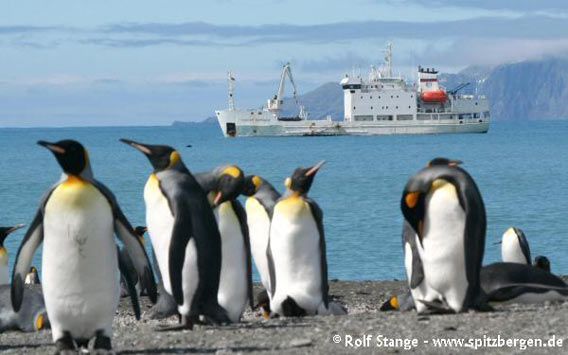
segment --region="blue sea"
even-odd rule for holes
[[[310,193],[323,209],[330,279],[355,280],[405,279],[401,241],[402,217],[399,206],[402,190],[408,178],[434,157],[441,156],[462,160],[480,188],[487,209],[488,223],[485,264],[500,260],[500,245],[494,245],[509,226],[516,226],[524,230],[528,238],[533,256],[546,255],[551,261],[553,272],[568,275],[568,121],[523,123],[494,123],[488,134],[358,137],[297,137],[224,139],[216,125],[201,124],[182,127],[140,127],[0,129],[0,225],[9,225],[31,222],[42,194],[59,179],[61,170],[50,152],[34,143],[38,140],[77,139],[88,148],[95,176],[115,193],[124,212],[134,225],[144,224],[145,218],[143,187],[152,167],[143,155],[118,141],[122,136],[148,143],[166,144],[177,147],[190,171],[201,172],[228,163],[238,164],[247,174],[257,174],[269,180],[280,190],[284,190],[283,181],[298,166],[309,166],[325,158],[327,163],[317,176]],[[25,230],[21,230],[5,241],[12,264]],[[39,249],[33,264],[40,266],[41,257]]]

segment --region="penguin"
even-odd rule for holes
[[[24,283],[27,285],[40,285],[41,283],[39,277],[38,272],[35,266],[31,266],[29,271],[25,278],[25,279]]]
[[[24,226],[23,224],[19,224],[12,227],[0,227],[0,285],[8,284],[10,283],[9,266],[9,259],[7,250],[4,246],[4,241],[10,234]]]
[[[199,173],[195,175],[197,181],[209,198],[218,225],[221,238],[222,263],[218,296],[219,304],[225,309],[230,320],[234,323],[239,322],[247,304],[253,309],[252,278],[252,265],[249,232],[245,210],[237,199],[244,187],[244,174],[241,169],[233,165],[219,167],[210,172]]]
[[[226,313],[217,300],[221,267],[221,239],[214,215],[206,195],[183,162],[179,153],[170,146],[142,144],[128,139],[121,139],[121,141],[143,153],[149,160],[154,169],[144,188],[144,198],[146,206],[146,225],[157,259],[166,292],[173,296],[178,306],[181,325],[170,330],[192,329],[195,322],[202,314],[209,323],[230,323]]]
[[[498,262],[482,267],[480,275],[481,287],[491,302],[537,303],[541,303],[547,301],[560,301],[568,299],[568,286],[563,280],[547,271],[533,266],[520,263],[508,262]]]
[[[281,198],[281,194],[266,180],[256,175],[250,175],[245,178],[245,185],[243,191],[243,195],[248,196],[246,200],[245,207],[249,232],[252,255],[257,269],[259,273],[261,282],[267,293],[267,299],[271,292],[267,256],[267,250],[269,238],[271,220],[276,202]]]
[[[503,234],[501,244],[502,262],[512,262],[530,265],[532,260],[531,257],[529,244],[524,233],[521,229],[515,227],[511,227]]]
[[[274,207],[267,254],[271,289],[270,305],[271,311],[277,315],[289,317],[293,316],[345,314],[345,310],[338,305],[329,301],[329,293],[325,240],[323,221],[323,213],[318,204],[307,196],[316,174],[325,162],[321,161],[313,167],[296,169],[291,177],[286,179],[285,184],[289,190],[289,194],[278,201]]]
[[[551,268],[549,259],[545,256],[540,255],[536,257],[535,257],[533,265],[538,268],[542,269],[546,271],[551,272]]]
[[[561,301],[568,299],[568,286],[562,279],[539,267],[520,263],[502,262],[498,262],[482,267],[480,271],[480,286],[482,291],[485,295],[487,302],[496,303],[541,303],[547,301]],[[393,296],[383,303],[380,308],[381,311],[407,311],[415,309],[415,303],[410,290],[401,294]]]
[[[440,310],[438,303],[445,309],[452,312],[461,312],[469,309],[488,310],[489,308],[484,300],[479,283],[479,273],[484,252],[486,225],[485,209],[481,195],[474,181],[468,173],[457,164],[430,164],[410,178],[404,189],[401,201],[401,207],[404,218],[403,233],[406,272],[409,277],[409,284],[419,314],[428,311],[436,312]]]
[[[119,258],[124,264],[125,271],[122,275],[121,280],[121,296],[126,296],[128,292],[128,288],[126,279],[124,274],[128,274],[132,280],[135,286],[136,294],[140,296],[144,295],[144,290],[142,288],[141,282],[137,275],[133,262],[130,256],[125,248],[119,249]],[[136,226],[134,229],[135,234],[139,239],[142,245],[145,246],[144,234],[146,234],[147,228],[143,226]]]
[[[25,332],[31,332],[38,331],[49,328],[49,322],[45,306],[43,295],[40,288],[36,287],[25,287],[23,291],[23,308],[17,313],[13,311],[10,296],[11,285],[0,285],[0,333],[9,330],[19,330]]]
[[[149,291],[151,300],[155,302],[156,294],[151,267],[145,251],[110,190],[94,178],[86,149],[79,142],[72,140],[62,140],[55,143],[41,141],[37,143],[52,152],[63,170],[62,178],[45,196],[19,248],[12,276],[11,295],[13,309],[16,313],[22,308],[24,295],[24,278],[29,269],[32,258],[38,246],[43,243],[42,263],[43,291],[47,313],[51,324],[52,336],[58,351],[62,353],[74,352],[77,346],[86,347],[90,338],[94,338],[94,349],[98,352],[111,352],[112,324],[119,300],[119,270],[117,250],[114,233],[120,238],[130,254],[144,285]]]

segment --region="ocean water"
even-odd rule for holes
[[[149,143],[168,144],[177,147],[190,171],[199,172],[227,163],[238,164],[248,174],[254,173],[266,178],[282,191],[284,179],[298,166],[309,166],[325,158],[327,163],[317,176],[310,194],[323,208],[330,279],[357,280],[405,279],[401,241],[402,217],[399,206],[402,191],[407,179],[433,157],[442,156],[464,160],[463,166],[476,180],[485,202],[488,219],[485,264],[500,260],[500,245],[493,245],[510,225],[525,230],[533,256],[546,255],[551,260],[553,272],[568,275],[568,122],[552,122],[512,124],[495,123],[488,134],[366,137],[297,137],[224,139],[216,125],[198,125],[183,127],[137,127],[26,129],[0,129],[0,225],[9,225],[31,222],[42,194],[59,179],[61,170],[50,152],[34,143],[38,140],[76,139],[83,143],[89,150],[95,176],[115,193],[124,212],[134,225],[145,224],[145,211],[142,190],[152,167],[143,155],[118,141],[121,136]],[[11,265],[25,231],[21,230],[6,239]],[[40,249],[34,258],[34,265],[41,266]]]

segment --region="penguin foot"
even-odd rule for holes
[[[95,341],[93,347],[95,352],[98,351],[106,351],[105,354],[112,350],[111,340],[110,337],[105,336],[102,331],[97,331],[96,334]]]
[[[427,314],[455,314],[456,312],[444,303],[421,300],[416,300],[419,302],[423,304],[427,307],[427,311],[422,313]]]
[[[189,330],[193,330],[193,324],[194,324],[190,317],[186,316],[181,316],[180,319],[180,324],[175,326],[157,328],[156,331],[160,332],[173,331]]]
[[[56,354],[67,355],[72,354],[76,354],[76,349],[75,344],[71,335],[69,332],[64,332],[62,337],[57,340],[56,340],[55,344],[57,349]]]

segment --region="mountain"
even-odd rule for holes
[[[568,59],[550,58],[536,61],[528,61],[501,65],[496,67],[471,66],[455,74],[440,74],[440,83],[450,91],[463,83],[471,83],[459,93],[486,95],[490,102],[493,119],[501,121],[514,120],[568,119]],[[340,84],[331,82],[322,85],[314,90],[299,96],[298,100],[310,114],[310,118],[319,119],[331,115],[334,120],[341,120],[343,116],[343,93]],[[297,114],[298,110],[292,98],[286,98],[284,104],[284,115]]]

